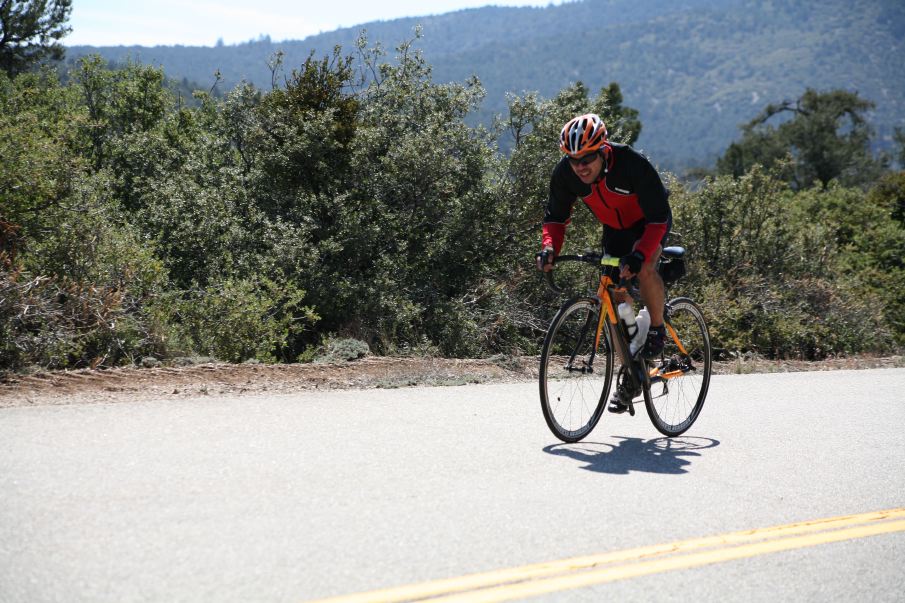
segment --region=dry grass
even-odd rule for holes
[[[7,376],[0,380],[0,407],[186,398],[203,396],[301,392],[315,390],[389,388],[416,386],[450,386],[477,383],[529,382],[537,379],[538,361],[536,357],[499,357],[480,360],[369,357],[352,362],[284,365],[205,363],[177,366],[130,367],[104,370],[42,371]],[[735,374],[905,367],[905,356],[837,358],[817,362],[791,360],[773,361],[756,358],[743,358],[714,364],[714,374]]]

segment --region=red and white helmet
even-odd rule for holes
[[[591,113],[572,118],[563,128],[561,134],[560,147],[563,152],[572,157],[578,157],[598,150],[607,142],[607,131],[605,125],[598,115]]]

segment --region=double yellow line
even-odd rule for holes
[[[400,603],[426,600],[448,603],[461,601],[487,603],[513,600],[674,570],[684,569],[783,551],[896,532],[905,531],[905,507],[883,511],[821,519],[619,551],[536,564],[441,580],[320,600],[312,603]]]

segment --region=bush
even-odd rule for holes
[[[683,234],[682,244],[689,249],[689,276],[674,288],[697,299],[704,307],[715,346],[725,352],[755,352],[768,357],[817,359],[832,355],[863,352],[882,353],[892,351],[897,335],[897,315],[889,315],[889,292],[883,287],[871,286],[866,283],[886,283],[898,274],[892,265],[877,273],[880,253],[896,246],[889,231],[890,212],[868,201],[863,192],[834,185],[792,193],[774,174],[756,167],[740,178],[721,177],[707,181],[695,192],[673,185],[674,229]]]
[[[324,363],[350,361],[358,360],[370,354],[370,350],[367,343],[353,338],[328,338],[322,346],[319,352],[315,358],[315,361]]]
[[[153,312],[162,325],[168,325],[169,331],[167,346],[172,352],[195,352],[222,360],[237,363],[252,358],[266,362],[293,360],[292,353],[294,338],[317,321],[318,317],[311,307],[301,305],[305,293],[287,284],[278,284],[267,279],[228,279],[201,289],[166,293],[153,302]]]
[[[703,287],[696,296],[705,314],[717,358],[727,358],[738,353],[752,352],[768,358],[821,359],[831,356],[865,352],[882,353],[892,350],[890,330],[876,311],[876,298],[860,295],[843,284],[836,284],[814,277],[781,282],[750,275],[731,284],[724,281],[714,281]]]
[[[137,358],[147,355],[161,355],[163,351],[158,334],[152,329],[141,308],[135,305],[128,292],[111,287],[100,287],[57,277],[36,277],[26,272],[0,270],[0,370],[15,370],[34,364],[49,368],[90,367],[95,368],[135,362]]]

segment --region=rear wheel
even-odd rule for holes
[[[553,434],[565,442],[578,442],[593,430],[605,410],[613,374],[614,356],[607,328],[602,329],[600,341],[596,342],[600,308],[598,300],[591,298],[578,298],[567,301],[555,316],[546,335],[541,356],[539,378],[541,404],[545,419]]]
[[[645,388],[645,400],[647,411],[654,426],[666,436],[677,436],[689,429],[699,416],[707,394],[711,373],[712,352],[709,333],[700,309],[689,298],[676,298],[667,304],[667,332],[664,350],[658,358],[648,362],[651,378],[650,388]]]

